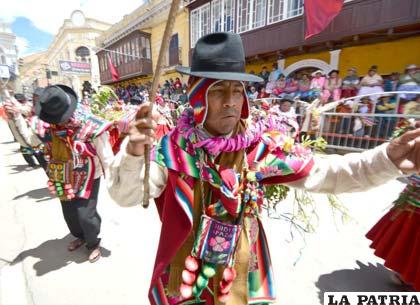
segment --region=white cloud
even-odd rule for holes
[[[16,37],[16,44],[18,51],[18,56],[21,57],[27,55],[28,55],[27,52],[29,47],[29,43],[28,40],[22,37]]]
[[[70,18],[71,12],[79,8],[85,13],[86,17],[90,17],[113,24],[121,20],[123,16],[130,13],[141,5],[142,1],[130,0],[119,0],[115,2],[99,0],[68,0],[64,1],[50,0],[17,0],[13,1],[8,1],[6,5],[1,7],[0,14],[0,18],[9,21],[18,16],[24,16],[31,20],[39,28],[52,34],[56,34],[63,23],[64,19]]]

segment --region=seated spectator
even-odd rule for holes
[[[286,81],[286,85],[284,89],[284,92],[288,95],[294,98],[297,94],[299,87],[299,83],[296,77],[294,76],[289,76],[288,80]]]
[[[358,92],[358,85],[360,81],[358,76],[357,75],[357,69],[355,68],[349,68],[347,76],[343,79],[342,83],[341,92],[341,98],[348,98],[356,96]]]
[[[188,102],[188,98],[187,91],[184,89],[182,89],[182,93],[179,97],[179,101],[181,105],[186,104]]]
[[[298,85],[298,89],[297,96],[298,96],[303,100],[307,99],[310,95],[310,88],[311,82],[309,78],[308,74],[303,74],[301,80],[299,80]]]
[[[180,93],[182,89],[182,83],[179,77],[176,77],[176,79],[174,85],[175,91],[178,93]]]
[[[278,67],[277,63],[273,63],[272,67],[272,71],[269,75],[268,81],[266,85],[266,89],[267,93],[271,94],[272,93],[276,86],[276,82],[279,78],[281,74],[281,71]]]
[[[248,97],[251,101],[257,99],[258,95],[258,93],[255,87],[253,86],[251,86],[249,91],[247,95],[248,95]]]
[[[377,126],[377,132],[379,137],[384,138],[388,138],[392,135],[396,122],[396,118],[384,117],[376,117],[375,122]],[[395,113],[396,109],[396,105],[391,99],[392,95],[388,94],[383,94],[385,95],[380,96],[375,106],[375,114],[391,114]]]
[[[384,83],[384,90],[387,91],[397,91],[399,80],[400,76],[398,72],[392,72],[392,73],[389,78],[386,79]]]
[[[275,82],[275,86],[272,91],[272,94],[279,97],[283,95],[285,92],[286,83],[286,79],[284,75],[282,74],[280,74],[279,79]]]
[[[404,74],[400,77],[399,81],[400,85],[399,85],[397,90],[400,91],[420,91],[420,73],[419,68],[414,64],[412,64],[407,66]],[[407,94],[403,93],[399,95],[399,97],[408,100],[413,100],[416,98],[416,94]]]
[[[323,71],[319,70],[316,70],[312,75],[313,79],[312,77],[310,88],[310,97],[312,98],[316,98],[321,96],[321,93],[324,87],[325,81],[325,79]]]
[[[420,115],[420,95],[416,95],[416,100],[411,101],[406,104],[403,110],[403,114],[408,115]]]
[[[265,65],[262,69],[262,70],[259,75],[262,79],[263,77],[264,82],[264,85],[268,82],[270,73],[268,71],[266,66]]]
[[[265,87],[261,87],[260,90],[260,91],[257,98],[260,99],[266,98],[270,97],[270,94],[267,93]]]
[[[354,130],[354,135],[360,137],[365,135],[366,127],[371,127],[374,125],[374,121],[372,118],[364,116],[360,116],[362,117],[356,117],[354,123],[353,132]],[[372,101],[372,99],[368,97],[364,97],[361,99],[361,103],[357,104],[358,108],[357,112],[361,113],[362,114],[373,113],[374,107]]]
[[[377,93],[381,93],[384,92],[382,85],[383,85],[383,80],[381,76],[377,73],[377,66],[373,65],[369,70],[367,75],[363,77],[363,78],[360,83],[360,89],[358,93],[358,95],[363,95]],[[376,102],[379,96],[379,94],[378,95],[374,95],[370,96],[371,100],[374,102]]]
[[[342,81],[340,77],[339,76],[339,71],[337,70],[333,70],[329,72],[328,76],[330,76],[326,80],[324,84],[324,87],[322,95],[322,100],[327,103],[331,97],[333,101],[336,101],[340,99],[341,93],[341,89]]]
[[[136,95],[132,97],[131,96],[130,103],[132,105],[141,105],[144,101],[144,97],[140,95]]]

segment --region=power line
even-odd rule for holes
[[[98,47],[94,47],[93,49],[106,51],[106,52],[118,54],[125,56],[132,57],[136,59],[141,59],[144,57],[134,55],[121,52],[116,51],[114,50]]]

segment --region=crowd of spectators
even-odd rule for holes
[[[305,122],[304,117],[314,118],[324,112],[350,113],[354,115],[350,116],[339,115],[325,119],[322,125],[324,134],[343,134],[357,138],[369,137],[373,139],[388,139],[392,134],[398,124],[398,119],[387,116],[391,114],[420,115],[420,101],[418,93],[420,89],[420,68],[414,64],[408,65],[402,73],[394,72],[389,75],[381,76],[376,65],[371,66],[363,77],[359,76],[356,68],[348,69],[346,75],[342,78],[339,70],[332,70],[327,74],[320,70],[316,70],[312,73],[300,72],[285,76],[275,63],[270,73],[266,67],[258,74],[265,82],[247,84],[247,93],[250,100],[255,100],[276,98],[275,103],[291,105],[291,109],[288,113],[296,113],[301,115],[300,124],[306,126],[305,132],[311,132],[310,125],[315,127],[312,132],[316,132],[320,122]],[[365,114],[386,114],[382,117],[378,116],[370,117]],[[392,91],[400,91],[400,94],[386,94]]]
[[[135,83],[130,84],[125,87],[119,86],[115,89],[117,96],[127,104],[132,104],[137,105],[143,103],[144,101],[148,101],[149,93],[152,85],[150,81],[145,83],[133,84]],[[167,79],[164,83],[159,85],[158,89],[160,94],[164,100],[168,101],[185,103],[187,101],[186,88],[186,84],[181,81],[179,77],[172,79],[174,78]]]
[[[265,65],[259,75],[265,82],[257,83],[248,83],[247,88],[248,96],[252,99],[273,97],[274,98],[281,98],[285,96],[299,97],[300,100],[311,101],[317,98],[321,99],[322,103],[336,101],[342,98],[347,98],[366,94],[377,93],[377,96],[372,96],[372,101],[376,102],[381,92],[388,91],[420,91],[420,68],[413,64],[408,66],[402,74],[395,72],[384,78],[380,74],[376,65],[371,66],[364,77],[358,77],[358,72],[356,68],[349,68],[346,75],[343,79],[338,70],[332,70],[327,74],[321,70],[316,70],[310,74],[305,72],[301,73],[296,73],[285,76],[275,62],[270,73]],[[408,95],[408,98],[404,95],[401,95],[402,98],[413,99],[416,97]],[[252,70],[250,73],[255,74]]]

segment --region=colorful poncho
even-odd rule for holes
[[[262,202],[262,184],[277,184],[296,180],[306,177],[314,164],[311,151],[295,143],[285,132],[289,128],[286,118],[271,116],[262,121],[251,123],[241,120],[235,134],[230,137],[211,137],[202,129],[195,127],[193,110],[189,109],[184,112],[175,129],[163,138],[155,149],[153,155],[154,161],[167,168],[169,175],[168,182],[164,192],[156,201],[162,222],[161,236],[149,296],[151,304],[183,304],[192,300],[179,297],[179,286],[182,282],[181,275],[184,259],[191,251],[201,212],[200,185],[203,181],[205,191],[211,198],[205,208],[205,214],[223,221],[235,219],[245,207],[244,232],[235,256],[242,264],[234,264],[240,277],[247,277],[247,283],[242,281],[234,282],[232,289],[234,297],[227,303],[236,305],[275,302],[275,293],[270,258],[264,231],[258,217]],[[209,283],[209,290],[213,291],[214,297],[205,291],[200,298],[208,304],[218,304],[217,295],[219,294],[217,284],[221,274],[216,274],[213,283]],[[223,162],[224,158],[233,161]]]
[[[45,151],[46,157],[49,161],[47,172],[49,179],[49,187],[51,192],[58,195],[61,200],[69,200],[75,198],[89,199],[95,173],[95,164],[94,159],[97,154],[92,141],[108,129],[112,124],[94,116],[86,106],[79,104],[75,112],[69,122],[62,126],[51,124],[44,122],[34,115],[29,124],[45,144]]]

